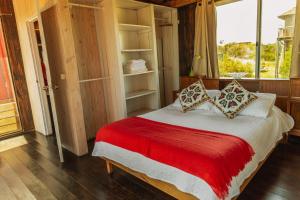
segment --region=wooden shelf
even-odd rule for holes
[[[127,53],[134,52],[145,52],[152,51],[152,49],[124,49],[120,51],[123,53],[129,52]]]
[[[150,4],[142,2],[129,0],[129,1],[120,0],[116,0],[116,7],[119,8],[128,9],[135,10],[147,7],[149,7]]]
[[[154,111],[154,109],[149,109],[145,108],[143,109],[138,110],[136,111],[130,112],[126,115],[129,117],[131,117],[141,115]]]
[[[138,91],[130,92],[126,94],[126,100],[127,100],[140,97],[156,93],[156,91],[154,90],[140,90]]]
[[[119,24],[119,29],[122,31],[139,31],[146,30],[150,30],[151,28],[152,27],[143,25],[131,24],[126,24],[123,23]]]
[[[140,75],[152,73],[155,71],[152,70],[151,70],[144,72],[140,73],[126,74],[124,74],[124,77],[127,77]]]

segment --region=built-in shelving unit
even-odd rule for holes
[[[126,95],[126,100],[132,99],[135,98],[141,97],[155,93],[157,92],[154,90],[137,90],[139,91],[128,92]]]
[[[159,108],[160,104],[158,74],[157,64],[156,45],[154,15],[154,5],[128,0],[115,0],[116,6],[118,31],[121,63],[121,71],[124,83],[126,112],[125,112],[127,116],[134,116],[148,112]],[[145,60],[148,71],[137,73],[129,74],[125,72],[124,68],[129,60],[141,59]]]

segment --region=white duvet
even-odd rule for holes
[[[239,174],[239,175],[233,178],[229,189],[229,193],[226,199],[231,199],[240,193],[239,189],[245,179],[251,175],[255,170],[259,162],[265,159],[269,152],[274,148],[276,144],[282,137],[282,133],[288,132],[294,125],[293,119],[288,115],[275,106],[274,106],[270,115],[267,119],[245,116],[238,116],[232,120],[228,119],[221,114],[217,114],[211,111],[196,110],[185,113],[181,112],[176,108],[171,105],[162,109],[140,116],[144,118],[174,125],[224,133],[236,136],[243,139],[250,144],[255,152],[253,158]],[[137,153],[103,142],[97,142],[91,155],[105,157],[115,161],[131,169],[145,174],[153,178],[173,184],[181,191],[189,193],[202,200],[213,200],[218,199],[212,189],[205,181],[195,176],[168,165],[152,160]]]

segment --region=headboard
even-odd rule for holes
[[[294,135],[300,136],[300,78],[295,78],[291,79],[241,79],[237,81],[249,91],[253,92],[272,93],[276,94],[277,96],[275,105],[277,106],[285,112],[289,113],[293,117],[295,121],[295,126],[291,133]],[[197,77],[181,76],[180,79],[180,90],[195,82],[201,78],[207,90],[208,89],[223,89],[226,85],[232,81],[232,79],[208,79],[201,77]]]
[[[290,96],[290,80],[284,79],[286,80],[275,80],[269,79],[271,80],[265,79],[260,80],[256,79],[241,79],[237,81],[249,91],[253,92],[272,93],[276,94],[277,95],[276,104],[281,109],[286,112],[288,111],[287,109],[288,105],[287,103]],[[202,80],[207,90],[208,89],[223,89],[226,85],[232,81],[232,79],[210,79],[202,78]],[[184,76],[180,78],[180,88],[182,89],[193,83],[197,81],[201,77],[188,77]]]

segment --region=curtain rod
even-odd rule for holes
[[[68,5],[72,7],[72,6],[85,8],[94,9],[100,10],[104,7],[102,6],[91,6],[83,4],[73,3],[68,3]]]
[[[0,13],[0,17],[5,16],[13,16],[13,14],[11,13]]]

